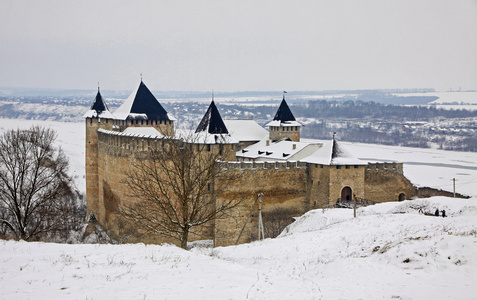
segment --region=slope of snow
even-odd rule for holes
[[[428,199],[380,204],[358,210],[358,218],[353,218],[352,210],[344,209],[314,210],[301,217],[280,237],[243,245],[211,249],[195,248],[190,252],[169,245],[69,245],[0,241],[0,288],[5,299],[142,299],[282,299],[475,299],[477,290],[477,199],[457,200],[450,198],[436,197]],[[449,217],[445,218],[419,214],[418,209],[431,210],[446,207]]]

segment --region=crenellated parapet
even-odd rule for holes
[[[392,163],[386,162],[382,163],[368,163],[366,170],[367,173],[378,173],[382,174],[384,172],[395,173],[401,175],[403,175],[403,163],[391,162]]]
[[[304,169],[308,166],[306,162],[294,161],[269,161],[247,162],[242,161],[240,162],[221,162],[219,166],[223,169],[238,170],[259,170],[288,169]]]
[[[100,152],[104,152],[114,156],[129,156],[132,154],[143,151],[147,151],[153,149],[158,149],[164,146],[164,144],[172,139],[149,135],[127,133],[108,130],[100,129],[98,131],[98,149]]]

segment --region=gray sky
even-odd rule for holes
[[[139,82],[141,73],[146,84],[153,90],[247,91],[252,90],[310,90],[396,88],[477,89],[477,0],[388,0],[272,1],[249,0],[155,1],[131,0],[124,1],[0,0],[0,87],[29,87],[95,89],[99,80],[103,89],[134,89]]]

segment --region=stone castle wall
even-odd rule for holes
[[[244,230],[238,243],[249,242],[252,234],[257,231],[258,225],[258,202],[250,219],[246,220],[259,194],[263,194],[262,199],[262,211],[266,212],[279,207],[285,209],[298,216],[309,210],[309,199],[307,194],[308,184],[307,167],[306,163],[278,162],[230,162],[221,164],[221,168],[226,172],[239,172],[239,178],[235,177],[229,181],[225,179],[215,185],[222,188],[216,191],[217,203],[234,197],[243,201],[238,207],[230,211],[227,219],[216,220],[214,242],[216,246],[232,245],[236,243],[242,229]]]
[[[242,228],[245,229],[238,243],[246,243],[257,229],[257,208],[252,214],[250,219],[246,222],[258,194],[263,193],[262,212],[271,211],[277,207],[283,208],[295,216],[299,216],[311,209],[333,205],[341,196],[343,188],[349,186],[356,197],[377,201],[398,201],[400,193],[404,193],[407,199],[415,195],[414,187],[403,175],[402,164],[395,163],[371,164],[364,166],[333,166],[294,162],[234,162],[235,145],[211,145],[211,151],[219,151],[219,147],[225,147],[224,160],[231,160],[220,164],[221,171],[235,176],[223,176],[213,184],[217,202],[232,199],[243,200],[239,206],[229,212],[229,218],[214,221],[210,238],[214,238],[216,247],[235,244]],[[112,233],[115,238],[130,234],[129,242],[143,242],[148,243],[177,242],[158,236],[153,236],[142,233],[132,224],[122,218],[118,208],[123,204],[133,204],[136,200],[128,192],[125,182],[127,175],[131,170],[130,157],[135,153],[166,146],[170,139],[123,134],[117,131],[118,126],[122,126],[127,121],[87,119],[86,126],[86,159],[87,203],[88,213],[93,212],[101,226]],[[197,145],[198,150],[206,151],[204,145]]]
[[[400,199],[400,195],[403,194],[403,199],[410,199],[416,196],[416,189],[412,184],[403,174],[403,163],[379,163],[377,164],[367,164],[365,175],[365,193],[366,199],[372,200],[376,202],[399,201]]]
[[[365,166],[359,165],[343,165],[341,166],[329,166],[330,170],[330,192],[329,197],[331,204],[335,204],[341,197],[343,188],[347,187],[351,188],[351,193],[355,196],[361,198],[365,198],[368,196],[365,192],[365,185],[364,178]]]

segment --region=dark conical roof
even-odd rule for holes
[[[101,112],[109,110],[106,105],[98,88],[98,91],[94,101],[90,109],[96,111],[97,114],[100,114]]]
[[[273,120],[276,121],[284,122],[289,121],[296,121],[296,120],[293,114],[290,109],[285,100],[285,97],[283,97],[283,99]]]
[[[206,131],[211,134],[228,134],[228,131],[213,100],[212,101],[207,111],[196,129],[196,133]]]
[[[132,114],[143,114],[147,115],[147,119],[152,120],[170,120],[170,119],[166,111],[147,87],[141,80],[139,87],[121,106],[114,114],[125,118]]]

